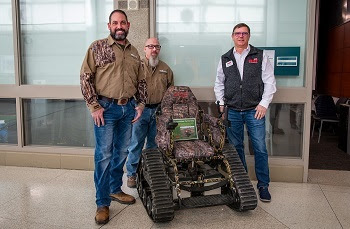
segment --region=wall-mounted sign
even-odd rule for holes
[[[300,60],[300,47],[259,47],[259,48],[264,50],[266,55],[267,55],[271,63],[273,63],[274,70],[274,74],[277,76],[299,76]]]
[[[285,67],[290,66],[298,66],[297,62],[298,58],[297,56],[280,56],[282,57],[277,57],[276,67],[277,66]]]

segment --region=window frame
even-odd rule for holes
[[[308,172],[309,154],[310,134],[311,112],[311,101],[313,81],[315,69],[316,57],[314,57],[316,51],[315,44],[315,39],[317,28],[318,8],[319,8],[317,0],[307,0],[307,26],[305,52],[305,66],[304,87],[279,87],[274,96],[272,103],[282,103],[291,104],[296,103],[304,105],[303,128],[303,133],[302,154],[300,158],[277,157],[269,157],[270,165],[303,166],[303,181],[307,182]],[[213,87],[190,87],[198,100],[206,102],[215,101],[215,97]],[[156,25],[156,0],[150,0],[150,35],[155,37],[157,36]],[[247,162],[252,165],[254,161],[254,156],[247,155]]]

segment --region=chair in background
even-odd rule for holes
[[[348,100],[348,98],[344,97],[340,97],[336,103],[335,105],[336,109],[336,112],[339,118],[340,111],[340,108],[341,104],[347,104]]]
[[[312,137],[313,137],[316,121],[320,122],[319,134],[318,139],[318,144],[320,141],[323,124],[324,122],[335,123],[339,123],[339,118],[336,111],[336,107],[334,101],[332,97],[328,95],[319,95],[315,101],[315,110],[316,110],[315,114],[312,114],[313,120]]]

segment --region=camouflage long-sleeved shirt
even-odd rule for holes
[[[110,36],[104,39],[93,42],[90,46],[83,61],[80,73],[80,83],[83,96],[91,113],[101,108],[97,100],[98,95],[101,95],[110,98],[116,99],[136,97],[136,98],[142,107],[146,103],[147,95],[147,86],[141,64],[140,57],[136,48],[130,44],[128,40],[126,40],[126,44],[124,48],[116,43],[113,38]]]

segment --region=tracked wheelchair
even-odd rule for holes
[[[221,205],[226,205],[237,211],[244,211],[256,209],[257,203],[257,197],[252,184],[244,168],[236,151],[233,146],[225,142],[225,126],[222,120],[204,113],[199,107],[197,100],[189,87],[181,86],[173,86],[168,89],[163,98],[161,105],[157,113],[157,133],[156,137],[157,149],[147,149],[143,150],[138,167],[136,185],[139,196],[150,218],[155,222],[171,221],[174,216],[174,210],[180,208],[188,208]],[[220,190],[219,194],[204,195],[209,190]],[[190,193],[190,197],[182,198],[181,191]]]

